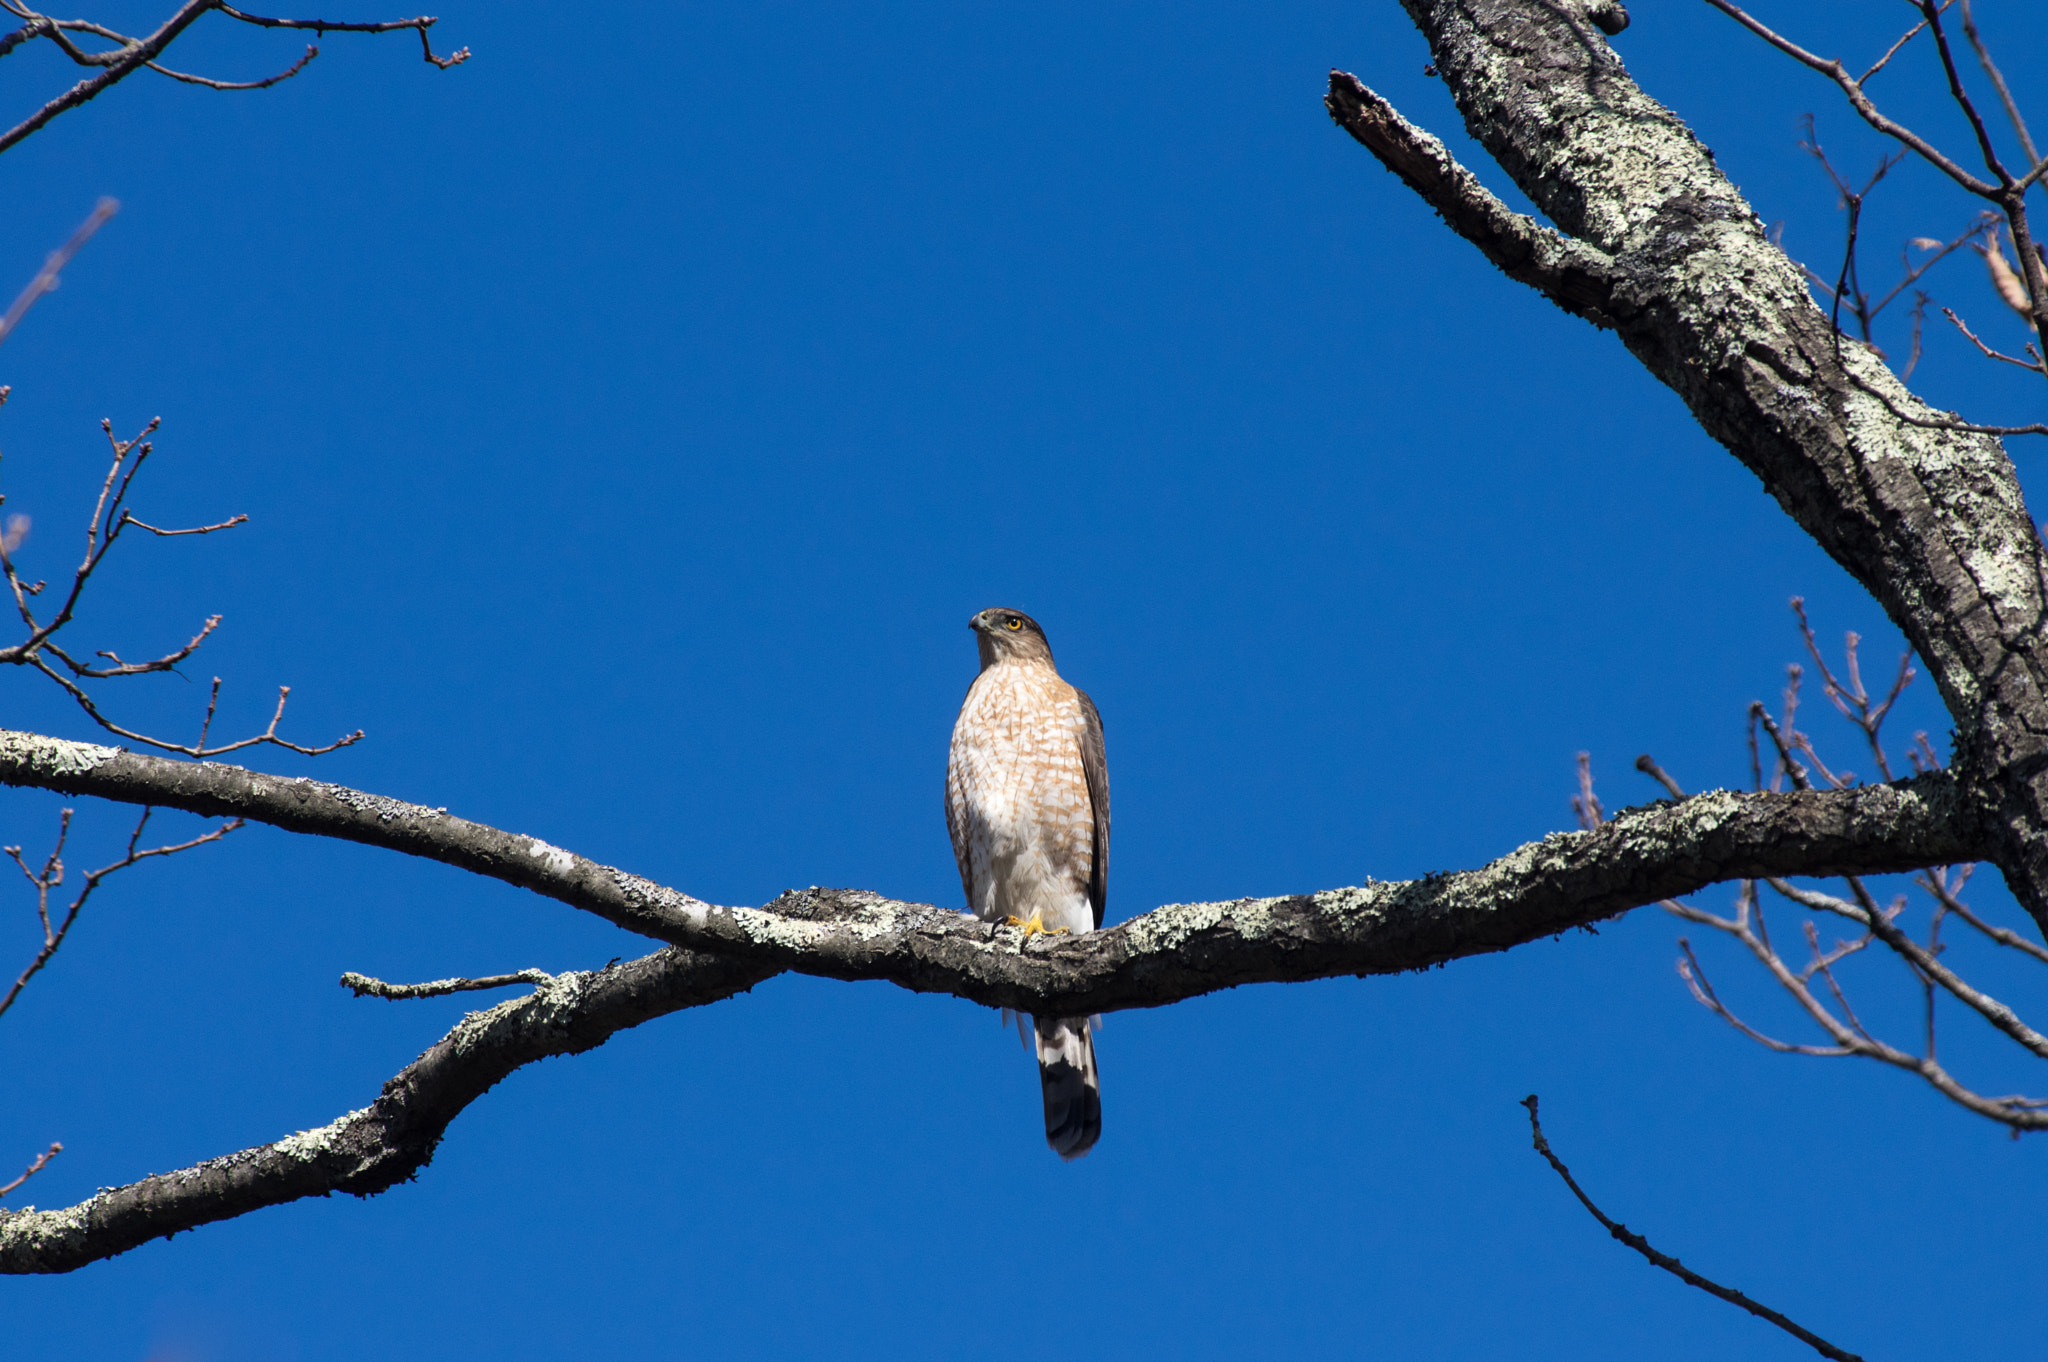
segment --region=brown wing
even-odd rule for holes
[[[971,876],[971,863],[965,824],[964,793],[959,787],[949,749],[945,796],[947,826],[969,913],[975,912],[975,899]]]
[[[1094,924],[1098,930],[1102,925],[1105,912],[1111,829],[1110,798],[1103,727],[1097,708],[1087,694],[1075,688],[1085,722],[1080,744],[1083,770],[1093,814],[1093,848],[1088,896],[1093,908]]]

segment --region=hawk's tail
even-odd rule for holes
[[[1098,1074],[1088,1017],[1034,1020],[1037,1059],[1040,1067],[1047,1143],[1063,1160],[1074,1160],[1086,1154],[1100,1138],[1102,1121]]]

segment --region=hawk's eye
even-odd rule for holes
[[[1008,629],[1015,630],[1020,630],[1022,627],[1022,620],[1018,617],[1014,616],[1006,617],[1005,625]]]

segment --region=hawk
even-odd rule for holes
[[[1085,933],[1101,926],[1105,904],[1110,830],[1110,804],[1102,723],[1090,697],[1059,677],[1041,625],[1019,610],[992,607],[968,621],[977,638],[981,670],[967,692],[951,738],[946,787],[947,823],[969,908],[980,918],[1020,926],[1027,933]],[[1094,1146],[1102,1129],[1099,1086],[1089,1018],[1032,1018],[1048,1145],[1065,1160],[1078,1159]]]

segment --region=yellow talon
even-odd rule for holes
[[[1028,921],[1012,914],[1006,918],[1006,925],[1021,929],[1027,942],[1033,934],[1055,935],[1066,934],[1069,929],[1065,927],[1047,928],[1042,921],[1042,911],[1035,911]]]

